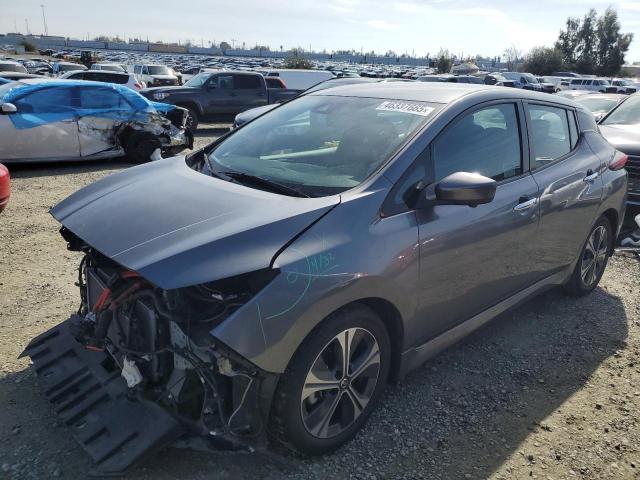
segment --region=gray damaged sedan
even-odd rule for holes
[[[95,473],[118,474],[151,452],[181,439],[198,440],[211,447],[250,450],[272,440],[304,454],[321,454],[336,449],[354,436],[376,405],[385,386],[500,313],[552,286],[561,286],[574,295],[588,294],[599,284],[622,220],[627,180],[623,157],[601,137],[591,114],[575,102],[524,90],[460,84],[378,83],[338,87],[302,96],[260,117],[193,155],[163,160],[114,174],[77,192],[52,209],[70,250],[85,252],[78,273],[81,306],[71,318],[31,341],[26,350],[55,409],[96,463]]]

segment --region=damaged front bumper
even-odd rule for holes
[[[261,370],[211,337],[203,334],[207,328],[198,328],[195,318],[186,322],[167,311],[161,312],[166,306],[157,305],[157,299],[147,283],[133,272],[119,272],[115,277],[112,270],[95,268],[86,258],[81,267],[81,309],[66,321],[33,339],[22,354],[31,357],[45,394],[59,417],[72,431],[76,439],[94,461],[93,475],[120,475],[151,454],[175,442],[214,449],[253,450],[266,444],[264,432],[278,376]]]
[[[60,419],[69,427],[78,442],[95,462],[94,475],[115,475],[123,472],[150,453],[171,443],[185,434],[186,430],[181,423],[157,403],[139,398],[130,398],[128,385],[118,372],[108,371],[103,367],[108,361],[107,353],[88,350],[75,339],[71,331],[74,321],[74,317],[33,339],[22,354],[30,356],[44,392]]]

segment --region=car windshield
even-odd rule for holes
[[[251,122],[218,145],[209,155],[209,166],[203,173],[213,174],[228,172],[243,173],[292,188],[307,196],[324,196],[338,193],[358,185],[392,157],[393,153],[418,129],[427,122],[439,105],[420,102],[351,97],[309,95],[294,100]]]
[[[640,96],[634,95],[619,105],[602,123],[605,125],[613,125],[617,124],[626,125],[631,125],[640,124]]]
[[[212,73],[199,73],[184,83],[184,86],[189,87],[202,87],[212,75]]]
[[[530,74],[523,74],[522,76],[524,77],[527,82],[533,84],[537,84],[539,83],[537,79],[537,78]]]
[[[616,99],[607,98],[603,98],[593,95],[595,96],[588,96],[585,98],[579,98],[575,100],[584,105],[589,111],[595,115],[602,114],[607,112],[613,108],[618,102]]]
[[[148,73],[151,75],[171,75],[171,73],[168,67],[164,66],[148,66]]]

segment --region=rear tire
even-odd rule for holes
[[[162,146],[160,140],[153,134],[149,132],[134,132],[126,141],[124,147],[127,157],[135,163],[144,163],[150,161],[151,154]]]
[[[613,229],[607,217],[601,216],[591,230],[581,250],[580,255],[570,280],[564,286],[565,290],[570,294],[576,296],[582,296],[588,294],[596,288],[606,268],[613,243]]]
[[[333,451],[354,437],[375,407],[388,379],[391,356],[390,340],[383,321],[370,309],[362,304],[345,308],[331,315],[303,341],[279,381],[270,417],[269,437],[295,452],[312,455],[318,455]],[[348,345],[347,365],[345,370],[343,345]]]

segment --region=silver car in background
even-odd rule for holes
[[[174,154],[193,145],[193,136],[184,126],[187,110],[171,105],[151,102],[127,87],[117,84],[75,80],[25,79],[20,81],[0,85],[0,143],[3,147],[0,153],[0,161],[6,164],[39,161],[60,161],[113,158],[127,155],[131,161],[142,163],[166,153]],[[112,75],[128,75],[108,73]]]

